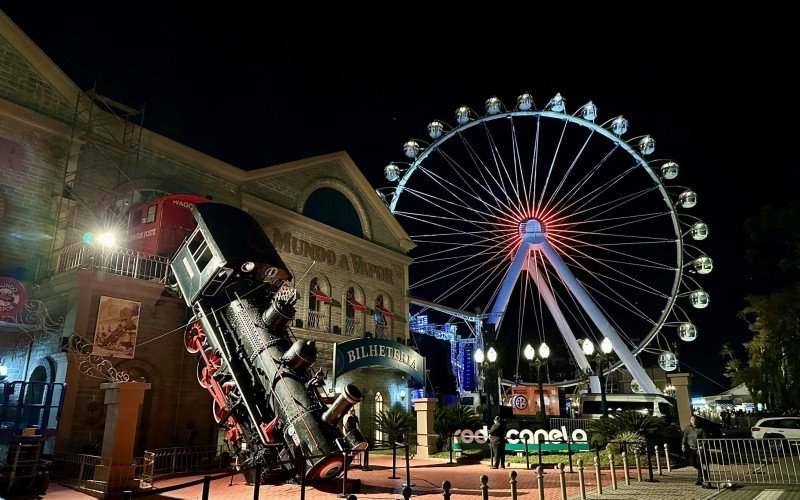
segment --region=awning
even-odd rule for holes
[[[325,303],[331,303],[333,299],[329,296],[325,294],[318,289],[314,288],[312,288],[309,293],[315,297],[317,301]]]
[[[353,309],[359,312],[364,313],[366,312],[367,308],[366,306],[353,299],[348,299],[347,302]]]
[[[378,306],[377,307],[376,305],[375,310],[380,312],[382,316],[389,318],[391,318],[395,315],[390,311],[388,310]]]

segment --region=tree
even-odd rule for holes
[[[386,435],[386,440],[390,443],[401,442],[404,435],[414,430],[416,425],[416,421],[415,417],[412,413],[400,408],[394,408],[380,413],[375,416],[375,429]]]
[[[800,407],[800,284],[795,284],[765,296],[750,296],[746,298],[747,305],[738,315],[748,322],[750,331],[754,334],[753,339],[744,344],[748,354],[748,365],[744,367],[733,358],[729,360],[726,366],[734,380],[746,383],[755,401],[766,404],[771,410],[781,410]]]

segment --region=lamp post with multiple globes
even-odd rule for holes
[[[601,399],[601,412],[604,418],[608,416],[605,389],[605,383],[603,375],[603,369],[606,365],[608,361],[608,355],[612,352],[613,348],[612,342],[608,337],[604,337],[600,344],[600,349],[595,353],[595,347],[593,342],[588,339],[583,340],[582,347],[584,353],[588,358],[595,354],[596,368],[596,374],[599,378]]]
[[[550,354],[550,348],[543,341],[538,350],[538,356],[536,356],[537,353],[529,343],[524,350],[524,356],[528,361],[530,369],[532,373],[534,366],[536,369],[539,397],[539,404],[542,417],[542,422],[545,429],[549,430],[542,382],[541,371],[541,367],[546,364]]]

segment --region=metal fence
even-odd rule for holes
[[[327,331],[327,324],[326,317],[325,313],[321,312],[313,311],[308,311],[306,329],[310,330],[321,331]]]
[[[122,248],[97,247],[80,243],[76,243],[60,249],[40,259],[36,273],[36,281],[76,268],[97,270],[113,274],[147,280],[165,281],[169,270],[169,259],[165,257]]]
[[[800,440],[790,440],[779,438],[767,438],[765,439],[702,439],[698,441],[699,456],[705,480],[715,484],[740,483],[800,484]]]
[[[232,457],[224,445],[218,446],[217,445],[205,446],[180,447],[149,450],[144,452],[141,480],[143,484],[152,485],[156,479],[188,474],[195,474],[216,471],[231,467]]]
[[[51,476],[62,484],[80,490],[92,492],[106,492],[128,488],[137,482],[141,472],[141,464],[138,460],[132,461],[129,467],[111,466],[111,459],[92,455],[58,452],[54,452],[51,468]]]
[[[579,429],[586,430],[589,423],[593,419],[577,418],[562,418],[554,417],[549,419],[551,429],[561,429],[561,427],[565,427],[567,431],[571,434],[574,430]]]

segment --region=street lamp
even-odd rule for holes
[[[550,349],[544,341],[540,346],[538,352],[539,356],[537,357],[534,349],[529,343],[524,350],[524,356],[528,361],[531,372],[533,371],[533,367],[536,367],[538,389],[540,402],[539,403],[542,415],[543,425],[546,430],[549,430],[542,384],[541,371],[541,367],[546,364],[550,354]]]
[[[479,348],[475,350],[473,357],[476,364],[480,365],[481,369],[483,391],[486,395],[487,415],[491,421],[491,388],[486,388],[486,373],[488,369],[488,365],[495,363],[497,359],[497,351],[492,347],[490,347],[484,355],[483,350]]]
[[[600,384],[601,404],[601,412],[603,417],[607,417],[607,408],[605,390],[605,384],[603,374],[603,367],[608,359],[608,355],[613,351],[613,345],[611,341],[608,337],[604,337],[600,344],[600,349],[595,356],[596,366],[596,375],[598,376]],[[582,350],[587,357],[591,357],[595,351],[595,345],[588,339],[584,339],[582,346]]]

